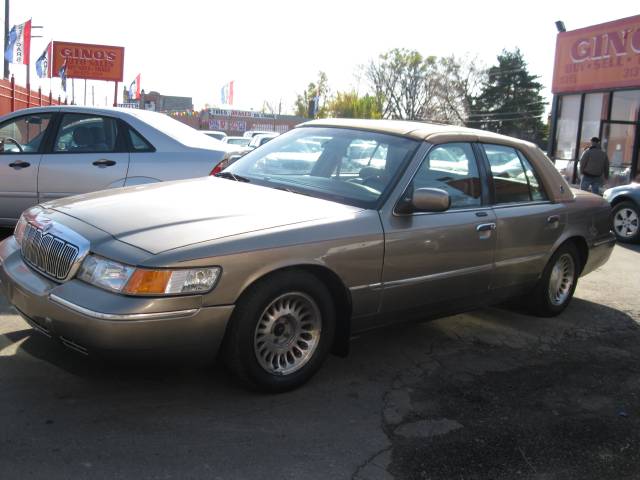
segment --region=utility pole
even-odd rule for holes
[[[4,41],[4,51],[6,51],[8,47],[9,27],[10,0],[5,0],[5,18]],[[4,79],[9,80],[9,63],[3,55],[4,65]]]

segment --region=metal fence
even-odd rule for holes
[[[59,95],[55,100],[50,91],[48,95],[43,95],[41,88],[36,91],[15,84],[15,79],[12,75],[11,80],[0,79],[0,116],[14,111],[30,107],[55,105],[66,104],[66,100],[62,102]]]

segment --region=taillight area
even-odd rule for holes
[[[213,176],[219,173],[239,159],[243,154],[237,154],[226,155],[211,171],[209,175]]]
[[[225,168],[228,166],[228,159],[224,159],[218,163],[210,172],[210,176],[213,176],[219,173]]]

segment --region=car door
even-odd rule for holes
[[[491,177],[494,210],[497,225],[496,232],[497,236],[495,268],[491,281],[492,288],[497,289],[529,284],[535,282],[542,271],[552,247],[556,242],[567,223],[563,205],[550,202],[538,175],[530,162],[522,152],[513,146],[490,144],[483,144],[481,148],[484,154]]]
[[[37,178],[38,170],[41,159],[41,152],[47,132],[53,118],[54,113],[30,113],[30,114],[7,120],[0,125],[0,224],[12,224],[18,219],[22,211],[38,203],[37,190]]]
[[[129,163],[129,156],[123,136],[121,124],[114,117],[81,113],[63,113],[50,152],[43,154],[38,175],[38,195],[41,202],[57,198],[115,187],[124,185]]]
[[[422,162],[408,187],[409,191],[420,188],[438,188],[448,192],[451,199],[451,207],[443,212],[417,212],[400,216],[396,211],[383,213],[382,218],[385,234],[385,249],[382,286],[383,290],[382,311],[387,314],[410,308],[421,308],[425,315],[450,308],[483,295],[487,292],[492,270],[495,245],[495,216],[487,201],[480,168],[470,143],[446,143],[433,146]]]

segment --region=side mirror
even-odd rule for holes
[[[444,190],[436,188],[420,188],[413,191],[411,199],[411,205],[415,211],[441,212],[449,209],[451,204],[451,199],[448,193]]]

